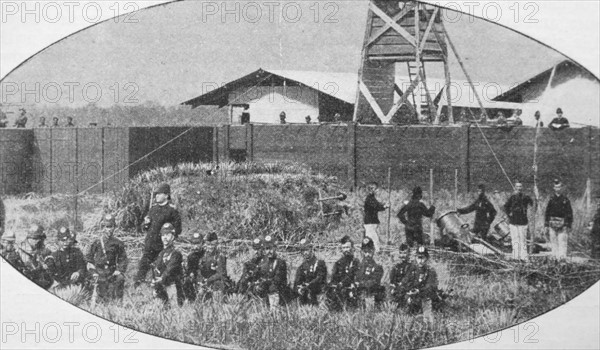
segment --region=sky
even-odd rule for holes
[[[78,107],[95,100],[99,106],[153,102],[164,105],[175,105],[202,94],[208,90],[261,68],[340,72],[358,72],[361,48],[364,37],[368,2],[364,0],[327,2],[279,2],[276,7],[269,2],[213,2],[185,1],[156,6],[136,13],[132,17],[104,22],[73,35],[47,48],[5,77],[3,84],[12,84],[21,90],[34,89],[41,91],[39,103],[67,105]],[[513,86],[561,61],[564,56],[522,35],[490,22],[446,11],[446,26],[472,78],[477,81],[498,83],[503,86]],[[428,77],[442,77],[441,63],[426,66]],[[450,65],[453,78],[465,80],[456,61],[451,59]],[[27,96],[26,104],[34,102],[35,96]],[[8,103],[13,98],[22,97],[17,94],[8,97]]]

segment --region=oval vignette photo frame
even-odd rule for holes
[[[404,348],[437,346],[485,335],[483,345],[496,346],[514,329],[509,347],[541,346],[543,329],[530,318],[546,312],[544,319],[567,308],[559,307],[598,281],[593,220],[600,186],[598,150],[598,77],[577,63],[578,56],[567,51],[568,58],[535,41],[498,25],[508,15],[518,20],[514,27],[543,22],[544,3],[460,7],[489,21],[412,2],[374,1],[355,2],[280,2],[171,2],[136,11],[135,2],[110,6],[80,4],[87,9],[80,14],[74,4],[22,8],[19,2],[3,2],[3,27],[15,16],[40,16],[42,26],[61,24],[61,11],[72,10],[81,27],[105,20],[45,48],[9,72],[2,69],[2,114],[6,116],[6,129],[0,121],[3,215],[3,256],[38,284],[48,275],[52,293],[91,313],[139,331],[179,341],[223,348],[290,348],[305,343],[324,348],[346,345]],[[8,317],[2,319],[4,336],[28,340],[26,323],[16,324]],[[32,260],[30,241],[44,235],[49,253]],[[425,204],[424,221],[416,226],[412,214],[420,201]],[[346,257],[344,245],[354,250],[356,277]],[[313,276],[314,285],[305,284],[299,275]],[[195,323],[188,328],[177,326],[176,319]],[[488,51],[485,33],[496,40]],[[321,260],[327,277],[318,281]],[[410,263],[403,273],[400,265],[406,255]],[[37,331],[47,344],[48,328]],[[94,343],[86,332],[81,344]],[[319,324],[317,336],[305,333]],[[408,336],[425,331],[431,338]],[[262,339],[261,329],[271,333],[270,339]],[[66,305],[56,300],[56,310]]]

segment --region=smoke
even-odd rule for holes
[[[580,76],[556,86],[543,93],[537,100],[523,104],[523,118],[524,125],[535,126],[534,112],[538,110],[541,112],[541,119],[546,127],[556,115],[556,109],[560,107],[563,111],[563,115],[568,119],[572,127],[583,127],[589,125],[600,127],[600,85],[597,81],[593,81]]]

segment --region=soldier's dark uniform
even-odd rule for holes
[[[468,206],[457,210],[458,214],[467,214],[475,211],[475,218],[472,232],[478,234],[482,239],[487,240],[487,235],[491,224],[495,219],[497,212],[492,204],[485,195],[485,188],[483,185],[479,185],[480,194],[475,202]]]
[[[599,201],[596,213],[593,219],[591,233],[590,231],[592,248],[591,251],[591,257],[594,259],[600,259],[600,203]],[[596,200],[600,200],[600,198]]]
[[[0,255],[10,264],[22,274],[25,270],[25,266],[21,258],[14,245],[16,239],[14,233],[10,232],[5,234],[0,241]]]
[[[401,261],[393,266],[390,272],[390,299],[398,304],[398,307],[401,307],[405,305],[406,298],[406,294],[409,289],[404,283],[404,279],[407,275],[409,271],[413,268],[413,264],[410,260],[409,251],[408,247],[403,244],[400,247]]]
[[[122,299],[123,297],[125,279],[124,275],[127,269],[128,263],[128,259],[124,243],[112,235],[107,239],[102,236],[91,244],[86,255],[86,261],[93,266],[89,271],[93,275],[97,275],[97,289],[98,297],[103,300],[114,299]],[[116,225],[114,217],[108,213],[103,220],[102,225],[106,230],[114,229]]]
[[[53,283],[53,279],[49,270],[48,261],[51,257],[52,253],[44,244],[44,240],[46,237],[43,227],[36,225],[32,225],[28,231],[27,240],[21,243],[19,247],[19,253],[22,260],[25,265],[24,275],[42,288],[47,289],[51,287]],[[28,240],[39,240],[37,246],[33,247],[29,244]]]
[[[205,256],[205,250],[203,246],[203,236],[197,232],[193,234],[191,242],[195,245],[192,251],[187,257],[186,271],[186,275],[183,287],[185,296],[187,300],[192,301],[196,301],[197,291],[196,286],[198,279],[198,272],[200,260]]]
[[[176,288],[177,300],[178,305],[182,307],[185,297],[183,290],[183,268],[182,264],[183,260],[182,254],[172,244],[160,252],[153,264],[154,268],[153,271],[155,296],[163,301],[167,306],[169,301],[166,289],[167,287],[174,284]],[[175,235],[175,229],[173,225],[169,223],[165,223],[161,229],[161,235],[170,234]],[[156,281],[159,277],[161,281]]]
[[[272,252],[272,254],[267,253],[267,255],[261,260],[258,272],[261,276],[261,280],[257,289],[259,296],[269,305],[269,295],[277,294],[279,298],[279,305],[284,305],[289,297],[289,290],[287,284],[287,265],[286,261],[276,256],[275,249],[275,240],[270,236],[266,236],[264,241],[265,249]]]
[[[416,243],[420,245],[424,244],[422,221],[423,216],[431,218],[436,210],[434,206],[428,208],[420,201],[422,197],[422,191],[420,187],[416,187],[413,191],[411,200],[405,205],[401,209],[397,215],[400,221],[404,224],[407,244],[412,247]]]
[[[569,199],[565,195],[561,194],[556,194],[552,195],[547,205],[545,216],[545,226],[548,227],[550,223],[550,218],[559,218],[564,220],[564,227],[571,228],[573,221],[573,212],[571,204]]]
[[[58,235],[58,239],[64,246],[64,250],[63,247],[52,254],[52,259],[48,259],[48,266],[55,281],[59,283],[59,287],[64,287],[73,284],[82,285],[85,279],[86,269],[86,264],[84,256],[80,249],[74,246],[76,242],[76,235],[67,228],[65,227],[60,227]],[[72,275],[76,272],[80,274],[75,280],[71,280]]]
[[[168,201],[162,205],[158,204],[151,207],[144,223],[144,228],[148,230],[145,238],[143,254],[139,263],[135,284],[137,286],[145,279],[151,263],[155,260],[158,255],[163,249],[160,232],[161,227],[166,223],[171,223],[175,231],[175,237],[179,236],[181,232],[181,219],[178,211],[173,204]],[[162,184],[156,192],[168,195],[170,200],[170,186],[167,184]]]
[[[327,268],[325,262],[322,260],[318,260],[314,253],[309,253],[305,258],[297,270],[293,288],[298,296],[299,303],[303,305],[318,305],[318,296],[323,290],[327,281]],[[303,250],[308,250],[312,251],[310,244],[306,239],[300,240],[300,245]]]
[[[260,276],[259,269],[261,262],[264,257],[264,247],[262,238],[257,238],[253,240],[252,246],[256,255],[244,263],[241,277],[237,284],[237,293],[249,296],[257,296],[256,288],[260,280]]]
[[[217,292],[227,293],[231,288],[232,283],[227,273],[227,258],[215,247],[214,252],[206,252],[203,257],[199,262],[198,271],[198,282],[204,292],[204,296],[208,298],[212,297],[212,292],[219,291]],[[210,232],[205,239],[206,244],[216,245],[218,238],[215,232]]]
[[[370,237],[365,237],[362,242],[361,249],[365,252],[370,253],[370,255],[365,254],[365,256],[359,265],[355,280],[360,302],[364,304],[365,297],[374,296],[375,306],[379,306],[385,299],[385,287],[381,285],[381,280],[383,276],[383,267],[379,264],[376,263],[373,257],[374,251],[374,244]]]
[[[439,301],[438,292],[438,283],[437,274],[435,270],[426,264],[421,265],[415,264],[409,270],[402,283],[406,286],[408,290],[406,303],[409,308],[409,313],[417,313],[422,311],[429,312],[431,311],[432,303],[436,303]],[[428,250],[424,247],[419,247],[417,251],[417,257],[429,258]]]
[[[336,311],[341,310],[343,307],[348,306],[353,307],[357,305],[357,292],[354,287],[355,278],[358,270],[359,262],[353,255],[351,249],[348,253],[344,253],[342,257],[337,261],[335,263],[332,270],[331,280],[326,291],[326,298],[329,309]],[[352,242],[348,236],[346,236],[341,239],[340,243],[343,245],[348,244],[352,244]]]

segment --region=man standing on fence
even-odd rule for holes
[[[155,199],[156,205],[152,206],[144,220],[143,226],[147,231],[143,250],[143,254],[140,260],[138,268],[138,272],[134,283],[134,287],[139,286],[146,277],[146,275],[150,268],[150,264],[156,259],[158,255],[163,249],[163,243],[161,239],[161,229],[165,223],[171,223],[174,229],[175,239],[181,234],[181,220],[179,212],[170,201],[171,190],[169,185],[165,183],[160,185],[155,194]]]
[[[375,181],[367,185],[367,190],[368,194],[364,203],[364,220],[365,236],[371,238],[374,244],[375,252],[378,252],[380,248],[380,241],[378,233],[378,227],[380,223],[378,215],[378,212],[383,211],[389,208],[389,205],[385,205],[376,200],[375,196],[378,185]]]
[[[522,184],[520,181],[516,181],[514,186],[515,190],[514,194],[507,201],[504,206],[504,210],[508,217],[509,221],[509,226],[512,242],[512,258],[526,261],[528,259],[527,250],[526,239],[528,227],[528,206],[533,206],[533,202],[530,197],[522,193]]]
[[[492,203],[490,202],[485,194],[485,186],[481,183],[478,187],[478,198],[474,203],[467,207],[457,209],[458,214],[467,214],[475,211],[475,219],[472,232],[480,236],[483,240],[487,240],[487,235],[491,224],[494,220],[497,213]]]
[[[566,196],[562,194],[562,184],[559,179],[554,179],[554,194],[548,202],[545,214],[545,232],[549,235],[553,256],[558,259],[565,259],[567,256],[568,242],[568,231],[571,229],[573,221],[573,213],[570,201]]]

